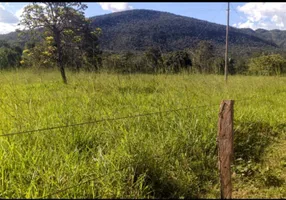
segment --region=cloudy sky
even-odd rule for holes
[[[154,10],[165,11],[184,16],[192,17],[220,24],[226,24],[226,13],[227,3],[224,2],[214,3],[201,2],[201,3],[188,2],[184,3],[154,3],[150,2],[142,3],[137,2],[127,3],[128,2],[122,3],[117,2],[115,3],[102,3],[93,2],[89,3],[85,3],[89,6],[85,12],[87,18],[89,17],[132,9],[150,9]],[[250,28],[255,30],[259,28],[268,29],[275,29],[286,30],[286,3],[272,3],[268,2],[262,3],[240,3],[236,2],[234,3],[230,3],[230,25],[239,28]],[[1,2],[0,5],[0,35],[14,31],[17,27],[23,9],[28,3],[23,2],[19,3],[8,2],[10,3]]]

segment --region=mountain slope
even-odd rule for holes
[[[149,10],[130,10],[127,11],[103,15],[91,18],[93,19],[92,25],[95,27],[99,27],[102,29],[103,33],[101,40],[101,45],[103,49],[115,51],[144,50],[148,47],[153,45],[167,51],[194,47],[200,40],[208,40],[213,42],[218,47],[223,47],[225,43],[225,38],[226,26],[213,23],[188,17],[185,17],[169,13]],[[254,48],[277,49],[279,48],[275,41],[267,40],[262,37],[258,37],[255,33],[250,33],[246,30],[230,27],[229,34],[229,40],[230,46]]]
[[[100,44],[102,49],[108,51],[120,52],[127,51],[143,51],[152,46],[160,47],[162,51],[169,51],[195,47],[200,40],[207,40],[212,41],[220,55],[224,53],[225,38],[226,26],[188,17],[181,16],[165,12],[141,9],[139,10],[131,10],[92,17],[92,26],[101,28],[103,33],[100,39]],[[250,29],[241,29],[230,27],[229,32],[229,43],[230,51],[234,54],[249,53],[256,49],[262,50],[281,51],[286,49],[286,31],[272,30],[271,31],[260,29],[254,31]],[[14,32],[4,35],[0,35],[0,39],[3,39],[11,41],[16,40],[16,34]]]

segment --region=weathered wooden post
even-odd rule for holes
[[[221,194],[221,198],[224,199],[230,199],[232,195],[231,172],[231,163],[233,159],[233,111],[234,101],[232,100],[223,100],[220,105],[220,108],[218,124],[218,135],[217,139],[218,147],[218,165],[220,176]]]

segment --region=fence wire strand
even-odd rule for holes
[[[207,107],[218,106],[218,104],[210,104],[208,105],[194,106],[181,108],[177,109],[168,110],[155,112],[149,113],[145,113],[134,115],[127,116],[114,118],[108,118],[92,121],[84,122],[73,124],[58,126],[42,128],[38,129],[30,130],[19,132],[9,133],[0,135],[0,137],[6,137],[16,135],[26,134],[51,130],[63,128],[65,128],[77,126],[81,126],[90,124],[94,124],[107,121],[114,121],[131,118],[141,117],[154,115],[168,113],[185,110],[188,110],[198,108]],[[255,99],[259,99],[259,96],[254,95],[254,96],[248,98],[242,99],[238,99],[234,101],[236,102],[241,102]],[[282,91],[278,92],[274,92],[273,94],[270,95],[275,95],[283,93],[286,93],[286,91]]]
[[[70,127],[87,125],[90,124],[94,124],[107,121],[113,121],[131,118],[141,117],[154,115],[168,113],[185,110],[190,110],[190,109],[206,107],[217,106],[217,104],[208,104],[210,105],[205,105],[190,107],[181,108],[177,109],[162,111],[155,112],[149,113],[145,113],[134,115],[127,116],[115,118],[107,118],[93,121],[83,122],[75,124],[63,125],[61,126],[49,127],[38,129],[25,131],[19,132],[9,133],[0,135],[0,137],[4,137],[16,135],[32,133],[36,132],[40,132],[44,131]]]
[[[141,117],[154,115],[168,113],[180,111],[185,110],[191,110],[191,109],[207,107],[218,106],[217,102],[216,104],[212,104],[197,106],[186,107],[177,109],[168,110],[155,112],[138,114],[136,115],[131,115],[122,117],[112,118],[107,118],[93,121],[85,122],[74,124],[51,127],[50,127],[38,129],[19,132],[4,134],[0,135],[0,137],[1,137],[24,134],[38,132],[57,129],[70,127],[79,126],[90,124],[94,124],[106,121],[113,121],[131,118]],[[42,197],[38,197],[37,199],[51,198],[53,196],[71,189],[76,188],[84,184],[86,184],[92,181],[95,181],[99,179],[125,169],[128,169],[128,167],[124,167],[104,175],[88,179],[81,182],[72,186],[49,193],[49,194]],[[259,99],[259,96],[255,95],[248,98],[234,100],[240,102],[247,101],[255,99]],[[270,95],[276,95],[278,94],[285,93],[286,91],[278,91],[280,92],[275,92]],[[263,99],[259,101],[265,101],[265,99]]]

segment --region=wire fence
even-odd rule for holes
[[[19,132],[15,132],[3,134],[0,135],[0,137],[6,137],[16,135],[28,134],[37,132],[41,132],[45,131],[58,129],[71,127],[80,126],[91,124],[94,124],[109,121],[114,121],[126,119],[141,117],[149,116],[154,115],[163,114],[180,111],[206,107],[218,106],[217,102],[216,104],[212,103],[214,104],[201,105],[197,106],[193,106],[175,109],[168,110],[155,112],[136,114],[138,115],[131,115],[120,117],[111,118],[107,118],[91,121],[77,123],[58,126],[49,127],[31,130],[28,130]],[[248,98],[235,100],[236,102],[240,102],[247,101],[255,99],[259,99],[259,96],[254,95],[254,96]],[[271,96],[283,93],[286,93],[286,89],[285,91],[280,91],[272,93]]]
[[[116,170],[102,176],[90,178],[81,182],[78,184],[73,185],[53,192],[38,199],[50,198],[54,195],[61,194],[59,193],[65,192],[70,189],[76,188],[80,186],[104,177],[122,170],[126,169],[128,168],[124,167],[123,168]],[[148,113],[130,116],[123,117],[119,118],[105,119],[99,120],[95,122],[91,122],[89,123],[94,123],[101,122],[107,120],[118,120],[122,119],[139,117],[151,115],[174,112],[182,110],[186,110],[190,109],[199,108],[205,107],[218,106],[218,104],[210,104],[211,105],[192,106],[194,107],[183,108],[171,110],[164,111],[160,112]],[[257,96],[253,96],[248,98],[235,100],[236,101],[242,102],[251,100],[256,99],[257,99]],[[274,95],[284,93],[286,92],[286,91],[279,91],[281,92],[276,92],[271,95]],[[259,100],[262,101],[264,101],[264,99]],[[78,125],[79,124],[72,124],[74,125]],[[84,125],[82,124],[84,123],[80,124],[80,125]]]
[[[59,126],[49,127],[19,132],[14,132],[0,135],[0,137],[7,137],[15,135],[19,135],[28,134],[39,132],[64,128],[94,124],[109,121],[115,121],[119,120],[135,118],[148,116],[161,114],[165,114],[180,111],[195,109],[200,108],[204,108],[216,106],[220,106],[219,105],[218,103],[213,103],[209,104],[196,106],[193,106],[175,109],[165,110],[163,111],[144,113],[134,115],[130,115],[121,117],[107,118],[97,120],[78,123]],[[124,167],[119,169],[118,169],[111,172],[102,176],[94,177],[94,175],[88,177],[91,177],[77,184],[61,189],[52,192],[42,197],[38,197],[38,199],[50,198],[56,195],[74,188],[81,187],[79,186],[92,182],[90,181],[95,181],[109,175],[123,170],[128,168],[129,167]],[[262,102],[266,100],[265,99],[261,99],[259,96],[255,95],[247,98],[234,100],[236,101],[234,102],[243,102],[251,100],[258,99]],[[286,89],[285,91],[277,91],[271,94],[270,93],[271,97],[278,94],[286,93]]]
[[[94,124],[107,121],[113,121],[131,118],[134,118],[148,116],[162,114],[174,112],[185,110],[188,110],[198,108],[208,107],[213,106],[217,106],[217,104],[212,104],[208,105],[205,105],[189,107],[182,108],[169,110],[154,112],[149,113],[145,113],[134,115],[120,117],[114,118],[108,118],[97,120],[92,121],[84,122],[73,124],[58,126],[42,128],[40,129],[30,130],[19,132],[9,133],[0,135],[0,137],[5,137],[15,135],[26,134],[30,133],[39,132],[57,129],[64,128],[72,127],[77,126],[81,126],[90,124]]]

